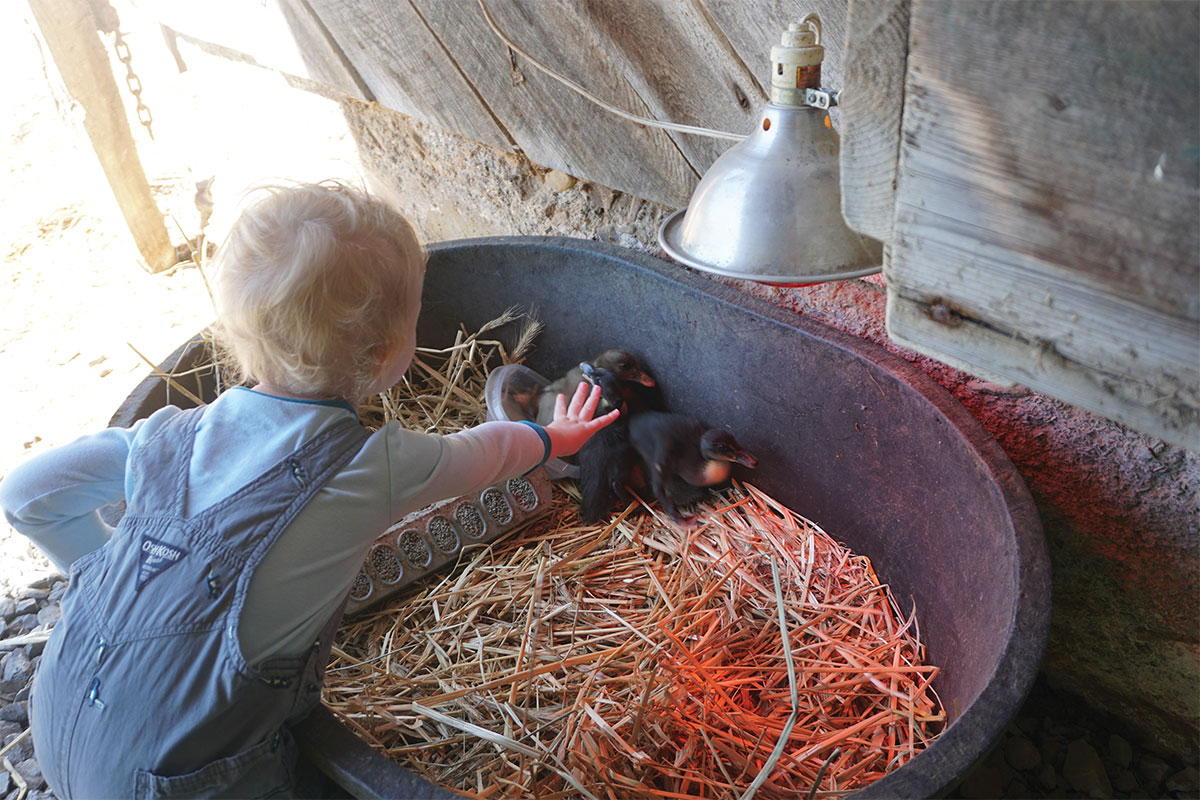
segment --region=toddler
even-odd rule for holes
[[[31,699],[31,723],[38,759],[51,788],[60,797],[276,796],[290,792],[296,749],[288,728],[317,704],[333,631],[369,547],[384,530],[410,511],[531,471],[549,458],[571,454],[618,413],[593,418],[600,391],[579,386],[569,404],[561,394],[550,424],[492,422],[446,437],[405,430],[394,422],[371,434],[359,425],[355,403],[398,382],[413,356],[424,269],[424,255],[408,222],[386,204],[348,186],[328,183],[270,188],[238,218],[215,260],[216,335],[255,387],[231,389],[206,406],[184,411],[169,405],[129,428],[96,432],[26,462],[0,483],[0,505],[12,526],[31,538],[70,579],[59,622],[46,646]],[[128,508],[116,530],[103,523],[97,509],[124,499]]]

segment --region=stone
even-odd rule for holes
[[[551,169],[543,176],[543,180],[546,186],[552,190],[558,192],[565,191],[575,186],[577,181],[575,177],[561,171]]]
[[[17,691],[30,681],[33,673],[33,664],[23,649],[17,649],[10,652],[4,661],[2,677],[0,681],[0,692],[11,694]]]
[[[1020,778],[1015,778],[1005,786],[1003,797],[1008,798],[1026,798],[1031,797],[1031,793],[1027,784]]]
[[[1043,762],[1034,770],[1034,776],[1039,784],[1047,790],[1052,790],[1056,788],[1058,784],[1058,777],[1053,765]]]
[[[46,606],[40,609],[37,613],[37,617],[39,625],[47,627],[53,627],[61,618],[61,607],[55,604]]]
[[[35,758],[28,758],[14,765],[17,771],[26,782],[27,786],[30,790],[41,789],[45,782],[40,766]]]
[[[22,725],[28,724],[28,711],[27,704],[23,702],[13,702],[0,708],[0,720],[16,722]]]
[[[28,584],[28,588],[35,590],[48,590],[57,582],[62,580],[62,576],[56,573],[52,573],[41,576]]]
[[[1066,740],[1060,736],[1047,733],[1042,735],[1039,741],[1040,749],[1043,760],[1053,764],[1059,764],[1066,745]]]
[[[1149,785],[1148,789],[1152,790],[1160,784],[1171,770],[1171,766],[1158,757],[1148,754],[1144,754],[1137,760],[1136,771],[1144,783]]]
[[[1124,770],[1129,768],[1132,762],[1133,754],[1133,750],[1131,744],[1122,737],[1117,734],[1111,734],[1108,741],[1108,752],[1110,760]]]
[[[7,620],[14,616],[16,612],[16,603],[14,599],[8,596],[0,597],[0,616]]]
[[[36,613],[29,613],[25,614],[18,614],[9,621],[12,628],[11,634],[15,635],[31,632],[38,624],[38,619]]]
[[[35,614],[39,607],[39,599],[31,597],[23,597],[17,599],[16,603],[15,612],[17,616],[29,614]]]
[[[31,736],[25,736],[22,740],[15,745],[6,755],[13,764],[23,760],[34,757],[34,748]],[[11,736],[5,737],[5,746],[9,745],[21,735],[19,733]]]
[[[32,599],[39,603],[47,598],[49,593],[46,588],[31,586],[27,586],[18,590],[16,594],[18,601],[18,610],[23,601],[27,599]]]
[[[1189,766],[1171,775],[1166,781],[1165,787],[1167,791],[1179,793],[1189,797],[1195,796],[1200,789],[1200,776],[1195,766]]]
[[[1002,768],[984,763],[968,774],[959,787],[959,794],[968,800],[985,800],[1004,796],[1004,788],[1010,777]]]
[[[1062,774],[1073,789],[1093,798],[1111,798],[1113,790],[1103,763],[1094,747],[1083,738],[1077,738],[1068,744],[1062,770]]]
[[[1117,775],[1113,782],[1113,786],[1116,791],[1128,794],[1139,788],[1139,782],[1136,775],[1129,769],[1122,769]]]
[[[1039,750],[1032,741],[1024,736],[1019,735],[1010,737],[1004,746],[1005,759],[1012,768],[1019,771],[1026,771],[1037,767],[1041,762],[1042,758]]]

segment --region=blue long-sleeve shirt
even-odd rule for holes
[[[347,466],[325,484],[270,550],[249,586],[241,630],[242,653],[252,665],[270,656],[302,653],[342,599],[376,537],[398,519],[435,501],[474,492],[505,478],[522,474],[546,460],[547,447],[537,429],[522,423],[492,422],[448,436],[409,431],[392,422],[373,434]],[[0,483],[0,506],[12,527],[29,537],[65,573],[72,561],[105,544],[113,530],[101,520],[98,508],[123,500],[132,489],[127,463],[131,452],[178,409],[170,405],[127,429],[109,428],[47,452],[20,465]],[[339,419],[356,413],[347,403],[293,400],[237,387],[221,395],[211,404],[198,428],[187,483],[186,510],[190,516],[226,498]]]

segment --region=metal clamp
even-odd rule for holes
[[[808,88],[803,90],[803,97],[802,104],[804,105],[826,110],[839,104],[840,90],[814,89]]]

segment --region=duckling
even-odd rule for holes
[[[723,429],[709,428],[695,417],[652,410],[644,410],[628,419],[630,443],[646,465],[651,486],[655,496],[661,506],[674,521],[686,524],[693,522],[695,517],[683,515],[679,509],[701,500],[707,488],[721,484],[729,478],[733,462],[752,468],[756,467],[757,459],[742,448],[733,435]]]
[[[638,469],[638,456],[629,439],[628,422],[633,391],[630,385],[620,380],[615,372],[586,363],[580,364],[581,373],[588,382],[601,387],[602,405],[621,409],[618,419],[593,435],[577,454],[581,500],[580,516],[583,521],[590,524],[599,521],[611,511],[614,503],[628,503],[630,499],[628,487]]]
[[[634,356],[626,351],[618,349],[608,349],[596,356],[589,365],[614,373],[619,380],[636,384],[646,387],[655,387],[656,383],[653,377],[644,370]],[[541,425],[549,424],[552,420],[556,396],[561,393],[569,397],[584,377],[581,364],[572,369],[565,375],[546,386],[539,394],[537,403],[538,407],[536,421]]]

